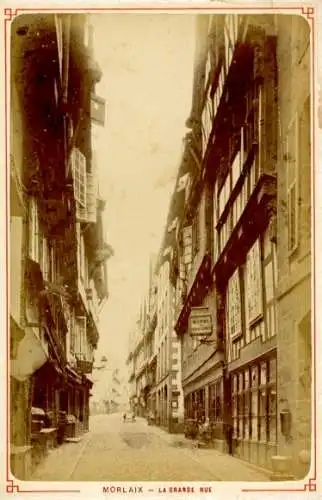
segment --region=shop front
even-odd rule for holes
[[[224,367],[221,353],[218,352],[209,358],[206,363],[202,366],[187,379],[184,380],[183,388],[184,394],[184,411],[185,433],[187,437],[194,438],[198,438],[200,427],[206,425],[209,429],[209,445],[222,451],[226,451],[227,447],[225,430],[224,425]]]
[[[233,455],[265,468],[271,469],[272,458],[277,452],[277,399],[276,376],[276,352],[275,350],[230,373],[232,421],[232,451]]]

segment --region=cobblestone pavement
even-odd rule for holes
[[[232,457],[213,450],[207,450],[197,449],[182,436],[170,435],[161,429],[153,426],[148,426],[144,419],[138,419],[134,422],[123,422],[120,414],[95,416],[91,418],[91,429],[79,443],[66,443],[52,451],[42,464],[38,468],[31,479],[46,481],[200,481],[269,481],[269,474]]]

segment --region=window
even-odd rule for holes
[[[86,346],[87,342],[86,335],[86,317],[81,316],[76,318],[77,322],[77,328],[78,346],[78,350],[77,354],[80,356],[84,355],[86,351]]]
[[[207,98],[203,111],[202,116],[202,133],[203,155],[204,155],[207,148],[207,146],[212,127],[213,119],[212,107],[212,103],[208,95]]]
[[[246,270],[247,292],[246,296],[248,320],[249,324],[251,324],[259,318],[263,313],[262,288],[262,279],[261,260],[260,241],[258,239],[248,253],[246,263]]]
[[[232,375],[232,410],[234,437],[247,440],[276,443],[276,428],[277,424],[276,411],[276,358],[272,358],[263,360]]]
[[[227,295],[228,321],[228,327],[229,337],[233,340],[239,337],[242,333],[242,306],[241,308],[242,301],[241,292],[240,275],[238,268],[230,279],[228,284]]]
[[[218,199],[218,218],[220,218],[222,214],[230,196],[230,175],[228,174],[222,187],[219,192]]]
[[[199,420],[203,420],[205,417],[205,390],[206,389],[202,388],[195,393],[195,417]]]
[[[240,149],[235,155],[233,160],[231,169],[232,175],[232,189],[234,189],[239,178],[241,173],[242,167],[242,157]]]
[[[285,157],[287,165],[287,210],[288,232],[288,249],[291,254],[297,247],[298,243],[298,220],[299,216],[298,205],[298,133],[298,119],[297,114],[295,118],[288,129],[286,140],[286,153]]]
[[[35,262],[39,262],[39,222],[38,207],[36,199],[33,197],[31,197],[29,202],[28,213],[28,248],[29,258],[35,261]]]
[[[76,201],[84,208],[86,207],[86,159],[84,155],[76,148],[74,148],[72,154],[71,163],[72,161],[72,169],[74,185],[74,193]]]

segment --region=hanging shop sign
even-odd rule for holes
[[[212,317],[208,307],[195,307],[191,309],[189,320],[189,332],[191,336],[208,336],[212,334]]]

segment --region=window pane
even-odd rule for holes
[[[261,364],[260,370],[261,368],[260,377],[260,384],[263,385],[267,383],[267,366],[266,361],[262,363]]]
[[[259,440],[262,441],[266,441],[267,439],[266,421],[266,417],[261,417],[259,421],[260,426],[259,431]]]
[[[234,417],[237,417],[237,398],[235,395],[232,400],[232,413]]]
[[[236,393],[237,391],[237,375],[234,375],[233,378],[233,392]]]
[[[244,437],[245,439],[249,439],[249,437],[250,431],[249,433],[250,423],[249,418],[245,418],[244,421]]]
[[[276,360],[277,359],[273,358],[269,361],[269,380],[271,381],[275,381],[276,379]]]
[[[266,415],[267,399],[267,394],[266,390],[261,390],[260,393],[260,398],[259,402],[260,406],[259,412],[260,416],[264,416]]]
[[[250,385],[249,384],[249,371],[250,370],[246,369],[244,375],[245,385],[245,389],[248,389]]]
[[[237,437],[238,427],[238,425],[237,418],[234,418],[233,421],[233,436],[236,437]]]
[[[258,414],[258,396],[257,391],[253,391],[251,394],[251,410],[252,416],[257,416]]]
[[[239,423],[238,436],[241,438],[243,438],[243,418],[240,417],[239,419]]]
[[[248,392],[244,394],[244,415],[249,415],[250,411],[250,393]]]
[[[251,368],[251,386],[253,387],[257,387],[258,385],[258,366],[256,365]]]
[[[274,385],[273,387],[269,389],[268,394],[268,413],[271,414],[276,414],[276,406],[277,402],[276,393],[276,386]]]
[[[276,442],[277,436],[277,421],[276,416],[270,416],[269,419],[269,441],[272,442]]]
[[[258,438],[258,421],[257,417],[252,417],[252,432],[251,436],[252,440],[257,440]]]
[[[239,376],[239,384],[238,388],[239,392],[243,391],[243,373],[240,373]]]

